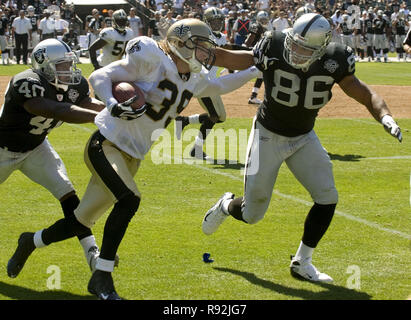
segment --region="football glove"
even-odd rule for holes
[[[133,120],[138,118],[144,114],[146,112],[147,106],[146,104],[142,105],[139,109],[135,109],[130,106],[137,100],[137,96],[135,96],[122,103],[114,103],[107,107],[113,117],[116,117],[125,120]]]
[[[253,49],[253,54],[255,66],[261,71],[265,71],[266,70],[276,62],[274,61],[276,61],[280,60],[274,57],[270,58],[267,56],[267,50],[271,41],[271,38],[267,37],[263,37],[263,38],[259,40]]]
[[[386,131],[394,137],[398,139],[400,143],[401,141],[402,143],[402,136],[401,129],[390,115],[384,115],[381,120],[381,122],[383,125]]]

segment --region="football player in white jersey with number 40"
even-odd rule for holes
[[[106,222],[100,255],[96,264],[96,269],[88,285],[88,291],[103,300],[115,300],[120,299],[114,288],[112,276],[116,253],[130,221],[139,207],[141,196],[134,179],[141,162],[153,143],[153,136],[158,137],[160,132],[186,107],[192,97],[196,97],[225,94],[240,87],[248,81],[258,76],[259,72],[255,67],[233,74],[210,80],[203,68],[210,69],[215,61],[215,43],[212,39],[209,27],[204,23],[196,19],[185,19],[177,22],[169,28],[166,39],[159,43],[148,37],[138,37],[130,41],[126,49],[126,58],[115,62],[92,73],[89,80],[95,92],[106,104],[106,109],[99,113],[95,121],[98,129],[91,137],[86,147],[85,160],[92,174],[86,191],[74,214],[76,219],[81,225],[90,227],[114,204]],[[130,107],[136,98],[120,103],[112,96],[112,83],[120,81],[134,82],[144,91],[146,104],[137,108]],[[74,237],[78,230],[65,219],[61,219],[55,224],[64,224]],[[54,235],[55,242],[65,240],[67,236]]]

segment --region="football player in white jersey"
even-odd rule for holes
[[[115,11],[113,14],[112,27],[105,28],[100,32],[99,37],[91,45],[89,49],[90,59],[95,69],[96,70],[122,58],[127,44],[133,37],[133,31],[127,26],[128,22],[127,15],[123,9]],[[103,52],[97,59],[96,55],[96,51],[102,48]]]
[[[187,105],[192,97],[196,97],[225,94],[238,88],[259,74],[255,67],[214,79],[209,78],[204,68],[210,70],[215,60],[215,45],[209,27],[198,19],[185,19],[177,22],[169,28],[166,39],[159,43],[148,37],[138,37],[130,41],[126,49],[126,58],[115,62],[92,73],[89,80],[95,91],[106,104],[106,109],[99,113],[95,121],[98,129],[91,137],[85,149],[85,161],[92,174],[86,191],[74,214],[77,222],[84,226],[91,226],[114,204],[113,208],[106,221],[100,255],[96,264],[96,270],[88,283],[88,291],[103,300],[115,300],[120,299],[115,290],[112,277],[115,255],[131,219],[139,207],[141,196],[134,179],[141,162],[155,140],[166,127]],[[119,104],[112,94],[112,83],[119,81],[135,82],[144,92],[146,103],[142,106],[131,106],[137,97]],[[55,223],[65,224],[74,237],[77,232],[78,224],[69,223],[65,218]],[[54,243],[67,239],[67,235],[63,236],[56,235]],[[36,233],[41,240],[42,230]]]

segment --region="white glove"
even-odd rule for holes
[[[384,115],[381,120],[381,122],[383,125],[386,131],[392,135],[392,136],[397,138],[400,141],[398,142],[402,142],[402,136],[401,129],[390,115]]]

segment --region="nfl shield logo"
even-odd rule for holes
[[[64,94],[57,94],[56,96],[58,101],[60,102],[63,101],[64,96],[62,95]]]

